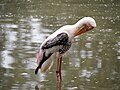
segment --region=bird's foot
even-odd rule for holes
[[[61,81],[62,80],[61,71],[56,71],[57,79],[57,81]]]

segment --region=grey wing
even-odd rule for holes
[[[71,44],[73,43],[69,42],[64,45],[63,46],[60,50],[59,48],[59,53],[62,54],[63,54],[67,51],[68,51],[71,46]]]
[[[50,40],[47,41],[42,47],[42,49],[47,49],[55,46],[62,45],[66,44],[69,40],[69,38],[67,34],[68,33],[61,33],[59,34],[54,38]]]

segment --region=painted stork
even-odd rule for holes
[[[81,19],[78,22],[73,25],[66,25],[62,27],[49,36],[45,41],[41,44],[39,54],[38,52],[37,62],[38,66],[35,70],[35,74],[37,74],[39,69],[44,73],[44,72],[48,71],[51,67],[53,63],[53,61],[50,57],[55,53],[57,52],[59,55],[58,54],[57,69],[56,73],[57,75],[57,79],[60,80],[61,80],[61,66],[63,54],[67,51],[68,51],[71,46],[72,42],[72,39],[76,36],[80,35],[86,32],[91,30],[96,27],[96,23],[94,19],[90,17],[85,17]]]

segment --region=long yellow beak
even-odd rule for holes
[[[83,25],[81,28],[76,31],[74,35],[77,36],[90,30],[94,28],[95,27],[90,26],[92,27],[88,27],[87,25]]]

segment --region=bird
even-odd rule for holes
[[[61,69],[62,59],[66,51],[67,52],[69,50],[72,44],[72,42],[73,38],[82,34],[86,32],[91,30],[96,27],[96,23],[95,19],[94,19],[91,17],[83,17],[74,24],[72,25],[67,25],[63,26],[57,30],[49,36],[44,40],[40,47],[40,49],[38,53],[37,59],[37,63],[38,65],[35,70],[35,74],[37,74],[39,70],[43,73],[47,72],[52,66],[53,64],[53,60],[51,58],[52,55],[56,53],[58,53],[57,62],[57,71],[56,69],[57,80],[62,80],[61,73]]]

